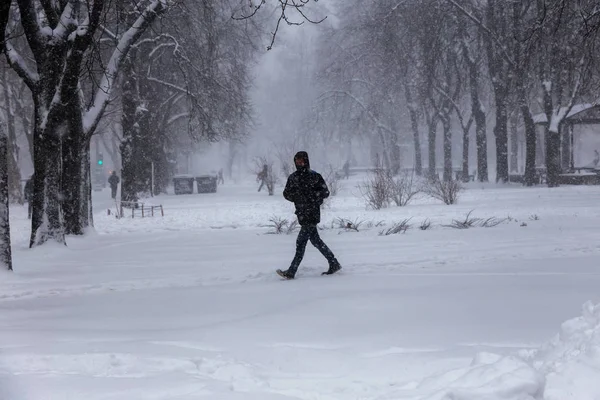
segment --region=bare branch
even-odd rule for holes
[[[5,53],[9,64],[21,78],[32,92],[34,92],[39,79],[38,74],[30,70],[27,66],[24,60],[18,52],[12,46],[10,42],[6,42],[5,47]]]
[[[494,32],[492,31],[479,19],[454,0],[446,0],[451,4],[456,7],[459,11],[472,21],[485,33],[493,40],[500,50],[503,57],[509,64],[511,67],[515,67],[515,63],[511,56],[507,52],[505,46],[500,39],[496,36]]]

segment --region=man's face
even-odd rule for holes
[[[300,158],[299,158],[295,160],[296,166],[300,167],[304,167],[305,165],[304,159]]]

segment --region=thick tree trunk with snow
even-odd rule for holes
[[[122,101],[122,118],[123,140],[121,146],[122,170],[121,201],[136,203],[141,195],[151,195],[152,146],[154,145],[152,138],[148,136],[150,116],[148,112],[142,105],[142,101],[139,94],[139,77],[133,63],[135,54],[131,54],[128,58],[124,67],[124,78]]]
[[[81,187],[83,176],[82,166],[84,133],[81,121],[81,110],[78,106],[78,102],[79,97],[75,95],[77,100],[73,99],[68,105],[67,118],[69,126],[68,132],[62,139],[62,188],[63,206],[65,225],[65,233],[69,235],[82,235],[85,227],[81,211],[83,201]]]
[[[12,270],[11,238],[10,233],[9,202],[8,177],[8,159],[7,155],[8,149],[8,139],[7,130],[4,125],[4,121],[0,120],[0,269]]]
[[[453,178],[452,151],[452,133],[450,117],[451,116],[447,115],[442,118],[443,131],[443,135],[444,141],[443,140],[444,156],[444,170],[443,177],[444,181],[451,181]]]
[[[36,101],[35,112],[34,150],[33,161],[35,173],[34,177],[32,227],[30,247],[38,246],[49,241],[54,241],[66,245],[61,200],[61,159],[62,147],[58,132],[68,129],[65,123],[54,128],[52,133],[41,134],[39,101]]]

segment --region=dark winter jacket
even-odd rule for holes
[[[310,169],[308,154],[305,152],[298,152],[294,158],[294,160],[301,158],[305,161],[305,166],[301,167],[297,166],[297,170],[289,176],[283,194],[285,199],[295,204],[296,214],[300,225],[317,225],[320,221],[320,206],[330,193],[324,180],[320,174]]]
[[[116,188],[120,181],[119,177],[117,175],[113,174],[112,173],[108,179],[108,181],[111,187],[115,187]]]

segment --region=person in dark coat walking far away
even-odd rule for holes
[[[24,189],[24,196],[25,200],[28,204],[28,219],[32,218],[33,203],[34,185],[34,175],[32,174],[31,176],[26,182]]]
[[[116,199],[117,189],[118,185],[120,181],[119,177],[116,175],[116,171],[112,171],[112,172],[108,179],[109,184],[111,188],[111,195],[112,199]]]
[[[329,269],[323,275],[333,274],[342,268],[332,252],[319,236],[317,225],[320,221],[320,207],[324,201],[330,194],[326,183],[320,174],[310,169],[308,154],[301,150],[295,155],[294,160],[297,170],[289,176],[283,194],[285,199],[295,204],[297,218],[301,227],[296,244],[296,254],[288,270],[276,270],[279,275],[287,279],[293,279],[303,258],[308,240],[316,247],[327,260],[329,264]]]

